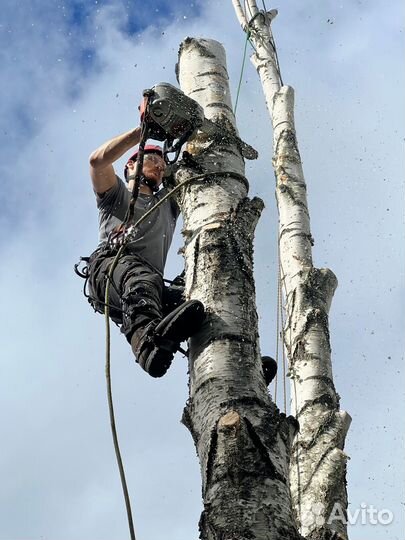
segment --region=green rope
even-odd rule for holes
[[[240,75],[238,86],[234,110],[234,114],[236,114],[236,112],[242,81],[245,64],[246,58],[247,46],[249,39],[250,35],[250,31],[246,29],[246,37],[244,49],[243,58]]]
[[[108,270],[107,280],[105,292],[105,313],[106,335],[106,356],[105,369],[110,423],[114,446],[125,502],[129,529],[131,540],[136,540],[130,500],[126,479],[124,467],[121,455],[116,427],[112,393],[111,376],[111,356],[110,352],[111,348],[110,325],[109,316],[109,303],[110,284],[113,279],[113,273],[128,242],[128,240],[121,245]],[[159,201],[134,224],[134,229],[150,215],[154,211],[185,184],[197,178],[207,176],[205,175],[199,175],[199,177],[192,177],[184,181],[178,185]]]
[[[105,304],[105,311],[106,335],[106,356],[105,371],[107,387],[108,404],[109,410],[110,423],[114,446],[125,502],[130,533],[131,540],[136,540],[129,494],[119,445],[116,427],[112,393],[111,376],[110,347],[109,305]],[[109,300],[110,284],[112,280],[112,276],[115,268],[124,249],[125,244],[123,244],[116,255],[109,269],[105,292],[105,298],[108,303]]]

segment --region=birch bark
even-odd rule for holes
[[[181,45],[177,73],[182,90],[204,107],[205,115],[219,126],[221,134],[213,139],[200,133],[187,148],[193,159],[184,160],[176,175],[178,182],[204,171],[222,173],[187,185],[180,198],[184,222],[186,277],[186,297],[200,299],[206,306],[207,318],[202,329],[190,342],[189,370],[189,399],[184,410],[183,421],[192,434],[200,462],[204,509],[199,523],[201,540],[245,540],[252,538],[263,540],[300,539],[294,523],[288,480],[288,458],[294,423],[279,412],[269,397],[261,369],[253,274],[253,234],[263,206],[261,199],[247,197],[248,185],[244,173],[244,164],[238,144],[227,133],[237,134],[228,84],[225,54],[222,46],[217,41],[187,38]]]
[[[251,20],[247,19],[239,0],[233,0],[236,14],[244,31],[248,31],[255,51],[251,59],[259,75],[273,127],[273,163],[276,179],[276,191],[279,213],[279,237],[281,276],[287,316],[283,336],[289,362],[289,375],[291,379],[291,409],[299,422],[300,430],[295,436],[291,453],[289,478],[295,516],[301,534],[307,539],[347,539],[347,526],[343,519],[330,519],[345,516],[347,511],[346,470],[347,455],[343,452],[345,438],[351,421],[350,416],[339,408],[339,398],[333,383],[328,315],[337,280],[331,269],[315,269],[312,262],[312,241],[305,183],[294,123],[294,90],[289,86],[281,86],[281,77],[270,22],[278,14],[275,10],[265,13],[258,9],[255,0],[246,0]]]

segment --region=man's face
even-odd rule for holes
[[[159,155],[154,153],[144,154],[143,172],[144,176],[155,183],[158,187],[162,182],[166,166],[164,159]],[[135,161],[129,161],[127,165],[128,165],[128,174],[133,174],[135,171]]]

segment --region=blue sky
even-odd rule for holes
[[[97,243],[97,215],[88,175],[88,155],[101,142],[138,124],[137,107],[142,90],[162,80],[175,83],[174,69],[179,42],[187,35],[211,37],[225,44],[234,100],[245,42],[229,1],[183,2],[13,2],[7,0],[0,14],[0,41],[3,79],[0,91],[1,238],[2,345],[0,422],[3,428],[3,449],[0,459],[0,540],[83,540],[127,537],[127,525],[108,423],[104,375],[104,319],[91,312],[81,294],[81,283],[71,269],[78,256],[88,254]],[[354,417],[345,448],[349,455],[349,497],[352,510],[363,502],[394,511],[395,519],[389,527],[360,525],[351,528],[351,540],[402,540],[404,524],[403,459],[404,248],[403,125],[403,8],[397,0],[384,9],[376,2],[297,2],[286,0],[276,6],[280,12],[273,25],[284,81],[296,89],[296,117],[299,142],[306,174],[316,266],[329,266],[340,280],[330,315],[335,382],[344,408]],[[123,337],[113,332],[113,380],[119,432],[133,502],[136,527],[140,538],[184,540],[198,536],[197,523],[201,509],[199,469],[191,437],[179,422],[187,394],[187,366],[180,356],[166,377],[160,381],[150,380],[134,363]],[[259,150],[259,161],[246,164],[252,195],[261,196],[267,205],[257,229],[255,244],[257,299],[263,353],[274,354],[276,327],[276,212],[271,155],[271,131],[257,74],[247,61],[237,113],[240,136]],[[167,277],[174,276],[183,263],[176,253],[182,242],[178,233],[168,262]]]

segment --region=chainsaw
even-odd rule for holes
[[[133,222],[135,203],[138,196],[143,165],[144,151],[147,139],[153,139],[164,142],[163,149],[164,159],[169,166],[177,161],[182,147],[185,142],[191,140],[199,132],[213,138],[218,137],[237,144],[241,150],[242,156],[248,159],[256,159],[258,155],[257,151],[243,141],[235,134],[228,131],[209,120],[205,118],[203,109],[197,102],[169,83],[159,83],[143,92],[143,99],[139,107],[141,120],[141,138],[136,162],[135,175],[135,180],[128,209],[123,223],[112,231],[108,239],[108,244],[113,248],[117,248],[127,242],[135,233]],[[169,158],[170,153],[175,153],[174,159]]]
[[[143,99],[139,107],[141,118],[141,122],[145,122],[148,128],[148,138],[164,142],[164,154],[166,162],[171,164],[177,161],[182,145],[196,135],[198,131],[212,137],[225,135],[230,142],[234,142],[240,147],[243,157],[247,159],[255,159],[259,156],[256,150],[244,142],[236,135],[228,131],[224,135],[224,128],[205,118],[203,109],[197,102],[169,83],[158,83],[151,88],[143,91]],[[167,154],[175,153],[174,159],[170,161]]]

